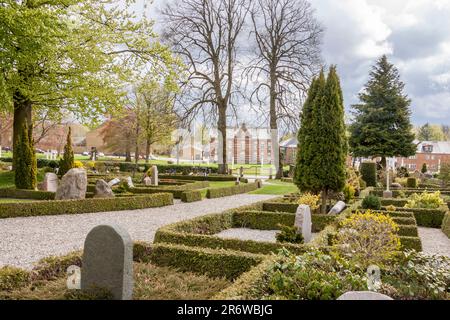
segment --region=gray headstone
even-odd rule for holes
[[[54,173],[46,173],[42,184],[42,190],[52,192],[56,192],[58,188],[58,182],[59,184],[58,176]]]
[[[311,241],[312,235],[312,223],[311,218],[310,207],[307,205],[300,204],[302,205],[299,205],[296,212],[294,226],[296,226],[302,235],[304,239],[304,243],[309,243],[307,242]]]
[[[143,182],[145,186],[150,186],[152,185],[151,178],[147,176],[143,179]]]
[[[86,194],[87,180],[87,175],[85,169],[77,168],[71,168],[62,178],[60,184],[56,191],[55,200],[78,199],[84,199]]]
[[[151,184],[154,186],[158,186],[159,179],[158,176],[158,170],[157,166],[152,166],[151,169]]]
[[[261,179],[256,179],[255,182],[256,183],[258,188],[262,188],[263,184]]]
[[[98,288],[105,289],[111,292],[114,298],[118,300],[128,300],[132,298],[133,286],[133,246],[132,241],[127,231],[118,226],[105,225],[101,225],[93,228],[87,236],[84,245],[81,274],[81,290],[88,290]]]
[[[328,213],[328,214],[333,215],[338,214],[344,210],[346,206],[345,202],[342,201],[338,201],[331,209]]]
[[[126,176],[126,180],[125,178],[127,185],[128,183],[128,187],[133,188],[134,188],[134,185],[131,177],[129,175],[127,178]]]
[[[397,183],[392,183],[390,186],[390,188],[395,190],[399,189],[403,189],[402,188],[401,184]]]
[[[111,188],[108,183],[101,179],[96,181],[95,192],[94,197],[97,198],[104,198],[113,197],[115,196]]]
[[[384,190],[383,193],[383,198],[392,198],[393,196],[393,195],[392,191]]]
[[[121,180],[119,178],[116,178],[112,179],[112,180],[108,182],[108,185],[111,187],[119,183],[120,183]]]
[[[336,299],[339,300],[393,300],[392,298],[386,295],[370,291],[348,291]]]

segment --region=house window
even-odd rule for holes
[[[416,164],[408,164],[408,168],[411,170],[415,170],[416,168]]]
[[[433,150],[433,146],[431,145],[423,145],[422,147],[422,151],[424,152],[431,153]]]
[[[416,155],[408,157],[408,159],[412,160],[416,159]]]

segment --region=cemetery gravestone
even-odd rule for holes
[[[102,179],[96,181],[95,192],[94,197],[97,198],[104,198],[113,197],[115,196],[111,188],[108,183],[107,183]]]
[[[143,181],[144,185],[146,186],[150,186],[152,185],[151,178],[150,178],[147,176],[146,176]]]
[[[132,298],[133,286],[133,246],[132,241],[128,233],[123,229],[117,226],[101,225],[92,229],[87,236],[84,244],[84,248],[81,273],[81,290],[105,289],[109,291],[115,300],[128,300]]]
[[[46,173],[42,184],[42,190],[52,192],[56,192],[58,188],[58,176],[54,173]]]
[[[344,210],[346,206],[345,202],[341,201],[338,201],[331,209],[331,210],[327,213],[331,215],[335,214],[338,214]]]
[[[126,178],[126,182],[129,188],[134,188],[134,185],[131,177],[129,176],[127,177]]]
[[[158,170],[157,166],[152,166],[151,171],[151,184],[154,186],[158,186]]]
[[[302,235],[304,239],[304,243],[307,243],[311,241],[312,235],[312,223],[311,218],[310,207],[307,205],[301,205],[303,204],[299,205],[296,212],[294,225]]]
[[[80,199],[84,199],[86,194],[87,180],[87,175],[85,170],[80,168],[72,168],[64,175],[59,186],[56,191],[55,200]]]
[[[119,183],[120,183],[120,179],[118,178],[114,178],[114,179],[108,182],[108,185],[111,187]]]

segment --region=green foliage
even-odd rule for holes
[[[286,212],[295,213],[298,207],[298,203],[275,202],[264,202],[263,205],[263,209],[264,211],[281,212]]]
[[[408,177],[409,177],[409,173],[407,168],[405,167],[400,167],[397,171],[397,177],[401,178]]]
[[[0,269],[0,291],[10,291],[24,286],[29,283],[30,279],[30,275],[27,271],[17,268],[9,266],[5,266]]]
[[[376,196],[371,195],[367,195],[363,200],[361,205],[363,209],[370,209],[377,210],[381,209],[381,203],[380,199]]]
[[[280,233],[279,231],[276,235],[276,240],[281,243],[286,243],[284,242],[293,243],[303,243],[304,239],[301,233],[298,232],[298,227],[294,226],[290,226],[279,224],[278,226],[280,229]]]
[[[447,184],[448,185],[450,185],[450,162],[445,162],[441,164],[441,166],[439,176],[439,178],[443,180],[443,182]]]
[[[173,204],[173,196],[168,193],[155,194],[139,196],[108,198],[85,199],[69,200],[56,200],[32,202],[24,202],[19,204],[13,203],[0,203],[0,218],[20,217],[50,215],[73,214],[114,211],[140,209],[155,207],[160,207]]]
[[[310,300],[334,300],[347,291],[356,291],[367,290],[366,280],[363,277],[351,272],[351,265],[338,257],[326,254],[316,250],[308,252],[300,256],[293,255],[285,250],[281,250],[276,260],[272,265],[265,276],[267,277],[268,287],[266,291],[268,295],[266,298],[271,299]]]
[[[352,200],[354,199],[355,195],[355,190],[353,186],[349,184],[346,184],[343,191],[345,198],[345,202],[347,203]]]
[[[444,203],[443,199],[442,199],[439,191],[435,191],[437,192],[431,193],[426,192],[419,194],[414,193],[410,196],[406,204],[405,203],[405,208],[423,208],[434,209],[439,208],[439,207],[444,205]]]
[[[24,124],[18,140],[14,148],[13,160],[15,173],[15,182],[16,188],[21,189],[36,189],[36,182],[37,166],[35,154],[32,139],[32,131],[28,128],[27,124]]]
[[[159,243],[152,246],[150,257],[152,263],[161,266],[169,266],[174,267],[181,271],[205,274],[211,277],[225,277],[228,279],[234,279],[244,272],[248,271],[252,267],[258,264],[263,260],[263,256],[236,251],[211,249],[205,248],[197,248],[164,243]]]
[[[433,209],[423,208],[397,208],[397,212],[402,211],[412,212],[417,222],[418,226],[434,228],[440,228],[445,214],[447,210],[444,208]]]
[[[446,140],[446,137],[442,129],[442,126],[436,125],[431,125],[427,123],[421,127],[420,126],[416,135],[416,138],[421,141],[442,141]]]
[[[74,159],[74,155],[72,147],[71,134],[71,128],[69,125],[69,131],[68,131],[66,144],[64,148],[64,152],[63,157],[59,162],[59,166],[58,175],[62,177],[63,176],[71,169],[75,167]]]
[[[377,183],[377,172],[376,163],[374,162],[362,162],[360,166],[360,171],[362,180],[366,182],[366,186],[372,187],[376,187]]]
[[[422,173],[426,173],[428,170],[426,163],[423,163],[421,170]]]
[[[326,80],[322,70],[319,77],[313,80],[309,90],[307,99],[304,104],[301,119],[301,125],[298,133],[299,149],[297,156],[294,182],[301,191],[308,191],[316,194],[323,191],[327,194],[327,190],[340,191],[344,188],[346,175],[345,168],[345,160],[347,153],[347,141],[345,133],[343,100],[339,80],[334,66],[332,66]],[[326,195],[322,201],[326,203]]]
[[[441,228],[443,233],[446,234],[450,239],[450,211],[448,211],[445,215],[442,221],[442,223]]]
[[[190,202],[201,201],[202,199],[202,195],[200,191],[195,190],[193,191],[186,191],[182,192],[181,197],[181,201],[186,202]]]
[[[352,186],[353,190],[355,190],[355,192],[359,192],[361,189],[360,180],[358,175],[353,167],[347,167],[346,170],[346,186],[347,184],[351,186]]]
[[[258,189],[258,184],[256,183],[248,183],[244,184],[241,184],[229,187],[217,188],[210,188],[207,190],[206,197],[210,199],[215,198],[224,197],[233,195],[238,194],[250,192]]]
[[[45,200],[54,200],[55,196],[55,192],[42,191],[22,189],[10,188],[0,188],[0,198],[7,198],[22,199]]]
[[[410,122],[410,101],[407,96],[403,93],[404,85],[401,81],[398,71],[393,65],[389,63],[385,54],[377,62],[370,73],[370,77],[365,87],[365,90],[359,94],[359,99],[361,103],[352,107],[356,110],[356,115],[354,123],[350,126],[351,136],[349,142],[353,156],[356,157],[373,157],[377,156],[384,157],[402,156],[407,157],[415,154],[417,148],[413,142],[415,137],[412,131],[412,126]]]

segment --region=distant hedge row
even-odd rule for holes
[[[215,198],[224,197],[239,194],[250,192],[255,190],[258,189],[258,183],[246,183],[242,184],[241,184],[233,186],[220,188],[213,188],[207,189],[206,197],[210,199]]]
[[[0,218],[36,216],[50,215],[73,214],[126,210],[141,209],[155,207],[160,207],[173,204],[173,196],[169,193],[159,193],[150,195],[123,197],[105,198],[66,200],[54,200],[46,201],[26,202],[18,204],[16,203],[0,203]]]
[[[53,200],[55,197],[55,193],[53,192],[33,190],[24,189],[8,188],[0,188],[0,198],[7,198],[22,199],[45,200]]]

